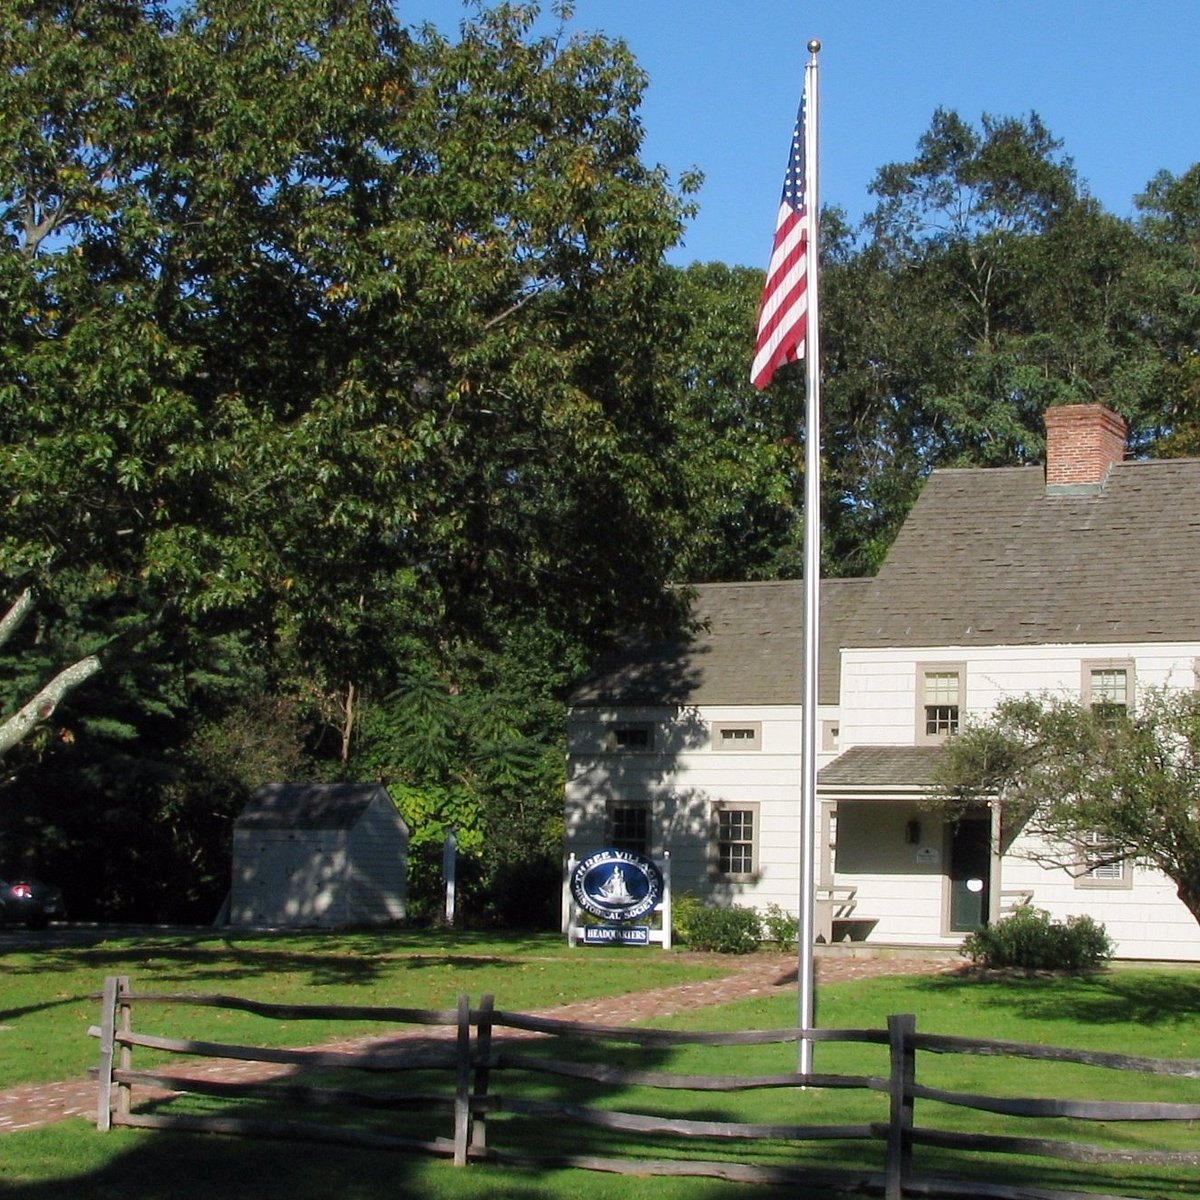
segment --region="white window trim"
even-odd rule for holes
[[[711,746],[714,751],[736,753],[762,750],[762,721],[713,721],[711,728]],[[736,731],[748,731],[750,736],[727,738],[725,734],[731,734]]]
[[[1132,713],[1136,698],[1136,680],[1134,659],[1101,659],[1099,660],[1085,660],[1081,665],[1081,695],[1084,706],[1090,708],[1093,704],[1093,677],[1095,672],[1122,670],[1126,676],[1126,711]]]
[[[1093,842],[1083,841],[1078,847],[1078,868],[1074,875],[1075,888],[1089,890],[1100,889],[1127,890],[1132,888],[1132,865],[1127,859],[1121,859],[1113,863],[1105,864],[1107,868],[1116,867],[1121,873],[1115,877],[1098,876],[1092,873],[1098,868],[1088,866],[1089,850],[1093,845],[1102,849],[1104,844],[1097,832],[1092,832]]]
[[[915,745],[941,745],[947,738],[949,733],[935,733],[931,734],[926,732],[926,680],[928,675],[955,673],[958,682],[957,693],[958,726],[961,730],[965,707],[966,679],[966,665],[961,662],[925,662],[916,664]]]

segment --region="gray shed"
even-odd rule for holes
[[[230,924],[239,925],[332,926],[356,924],[385,924],[405,917],[408,830],[385,787],[379,784],[271,784],[258,789],[234,824]]]

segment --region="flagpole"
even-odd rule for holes
[[[815,1027],[814,949],[816,786],[820,554],[821,550],[820,487],[820,399],[818,233],[819,192],[818,185],[819,146],[818,67],[819,39],[808,42],[810,57],[805,70],[805,137],[808,304],[805,352],[805,483],[803,562],[804,592],[803,714],[801,756],[799,953],[798,974],[799,1073],[811,1074],[813,1040],[803,1035]]]

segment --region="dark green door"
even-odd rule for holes
[[[950,928],[952,932],[969,932],[981,928],[989,919],[990,868],[991,864],[990,819],[962,819],[952,828],[950,862]]]

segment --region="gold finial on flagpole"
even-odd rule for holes
[[[821,51],[821,43],[819,39],[814,38],[809,41],[807,45],[809,52],[815,55]]]

